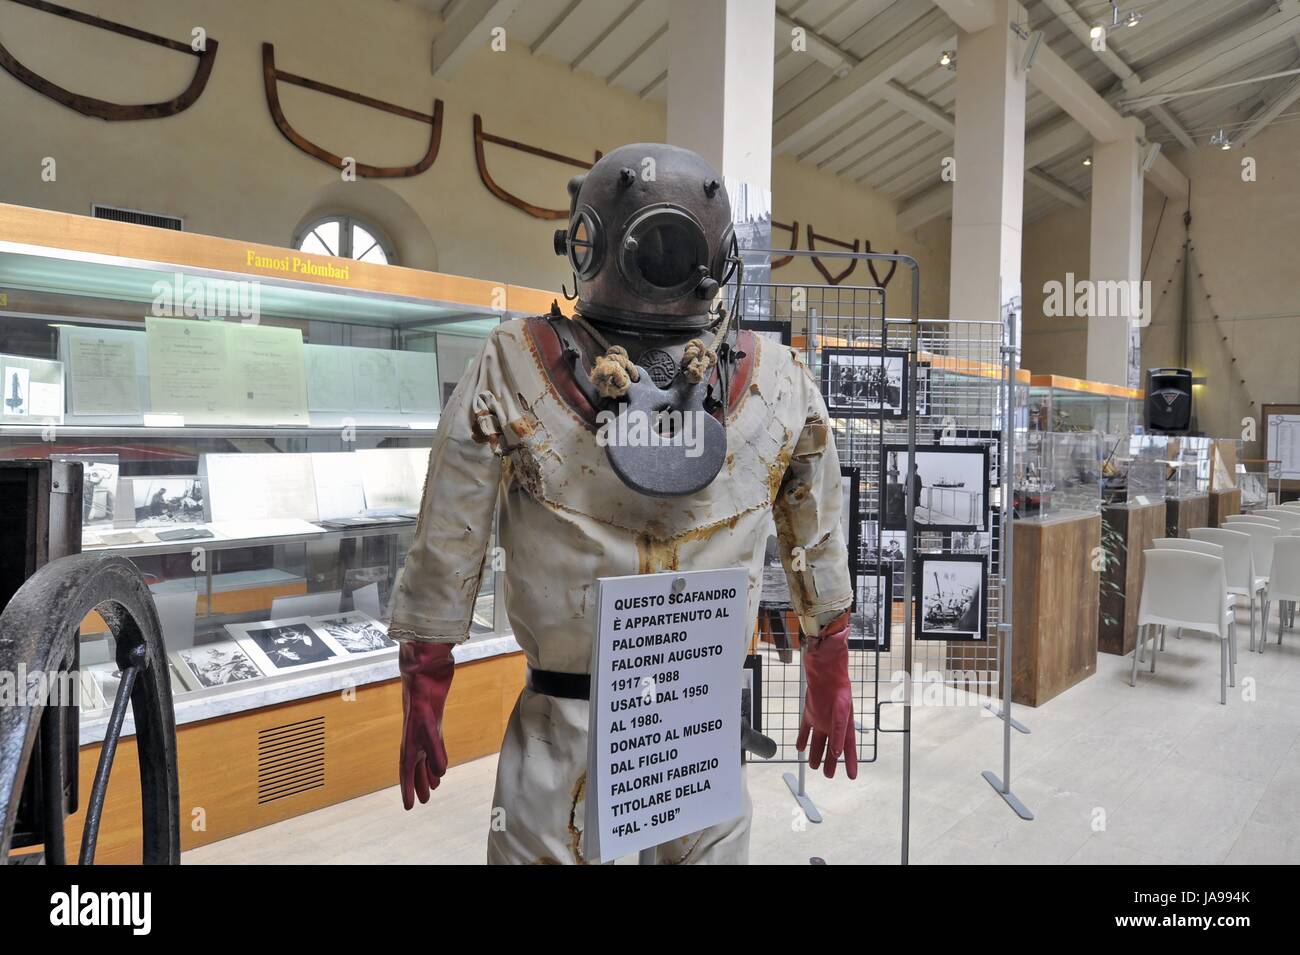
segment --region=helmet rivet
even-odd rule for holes
[[[619,174],[619,182],[622,187],[629,187],[636,181],[636,174],[634,170],[629,167],[622,167]]]
[[[638,242],[636,238],[630,236],[625,239],[624,248],[629,252],[635,252],[638,247]]]
[[[714,196],[720,187],[719,181],[715,179],[711,179],[705,182],[704,187],[707,196],[711,198]]]

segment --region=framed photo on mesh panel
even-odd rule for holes
[[[1000,485],[1000,474],[999,469],[1002,458],[1002,431],[992,430],[957,428],[946,431],[942,428],[934,428],[934,443],[947,446],[977,446],[989,448],[989,472],[991,485]]]
[[[892,574],[887,570],[881,573],[872,568],[858,575],[855,587],[855,605],[851,617],[850,636],[848,642],[849,649],[886,651],[890,649],[892,607],[893,609]]]
[[[780,345],[791,346],[792,342],[791,323],[782,321],[762,320],[744,320],[741,324],[741,329],[751,331],[756,335]]]
[[[828,347],[821,351],[821,390],[830,416],[844,418],[904,418],[907,414],[908,355],[905,351],[868,347],[860,348]]]
[[[987,609],[988,559],[984,554],[922,554],[916,555],[915,608],[915,631],[917,640],[960,642],[981,642],[987,640]]]
[[[951,530],[984,531],[988,526],[989,486],[988,448],[983,446],[917,445],[917,468],[909,467],[909,452],[906,445],[890,444],[883,448],[880,482],[884,497],[883,528],[887,530],[906,530],[906,496],[908,487],[917,494],[914,515],[916,530]]]
[[[841,530],[848,552],[848,559],[850,575],[856,578],[862,564],[862,549],[861,536],[862,516],[860,510],[860,468],[841,465]]]

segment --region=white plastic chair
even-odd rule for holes
[[[1153,547],[1160,549],[1174,549],[1191,551],[1221,558],[1225,556],[1223,547],[1216,543],[1193,539],[1175,538],[1158,538],[1153,540]]]
[[[1235,641],[1235,599],[1228,594],[1223,558],[1184,549],[1153,548],[1144,552],[1145,568],[1138,616],[1139,638],[1135,651],[1130,685],[1135,687],[1139,653],[1145,645],[1150,626],[1171,626],[1212,634],[1219,637],[1221,646],[1221,704],[1226,705],[1229,680],[1235,687],[1235,667],[1230,660],[1230,641]],[[1152,647],[1151,673],[1155,671],[1155,647]]]
[[[1248,514],[1236,514],[1225,517],[1222,523],[1225,526],[1235,523],[1264,523],[1274,526],[1280,527],[1280,523],[1276,518],[1264,516],[1259,516],[1255,513]]]
[[[1194,528],[1189,531],[1192,540],[1218,545],[1223,552],[1229,594],[1246,597],[1250,603],[1250,650],[1255,650],[1256,597],[1262,606],[1265,599],[1267,580],[1255,574],[1252,541],[1248,532],[1223,528]],[[1234,642],[1233,651],[1235,656],[1236,647]]]
[[[1281,530],[1285,533],[1292,533],[1300,530],[1300,510],[1295,510],[1280,508],[1271,508],[1252,513],[1253,517],[1262,517],[1277,521]]]
[[[1249,534],[1251,541],[1255,577],[1265,580],[1266,585],[1269,580],[1275,542],[1281,535],[1280,529],[1276,526],[1258,521],[1240,521],[1232,524],[1229,529]],[[1272,598],[1266,590],[1263,606],[1260,640],[1254,641],[1252,648],[1257,652],[1263,653],[1272,603]]]
[[[1272,571],[1268,587],[1268,600],[1295,602],[1300,601],[1300,536],[1285,536],[1276,539],[1275,544]],[[1282,634],[1284,627],[1284,617],[1280,617],[1279,624],[1278,645],[1282,643]],[[1265,625],[1264,640],[1268,634]],[[1293,618],[1290,625],[1294,626]]]

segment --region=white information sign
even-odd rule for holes
[[[587,858],[610,860],[690,834],[743,814],[740,751],[741,682],[746,638],[748,572],[732,569],[605,578],[599,579],[599,626],[592,664],[585,840]]]

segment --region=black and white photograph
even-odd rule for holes
[[[923,555],[917,557],[916,606],[916,623],[917,639],[972,642],[986,640],[987,596],[987,558],[983,555],[965,554]]]
[[[395,647],[396,643],[388,637],[386,627],[381,623],[370,618],[367,614],[357,611],[347,613],[315,618],[315,622],[320,629],[325,631],[333,642],[349,654],[363,654]]]
[[[905,352],[872,348],[825,348],[822,353],[821,376],[822,393],[830,415],[834,417],[875,417],[898,418],[907,415],[907,356]]]
[[[118,493],[119,461],[117,454],[92,455],[88,454],[51,455],[52,460],[79,462],[83,464],[83,496],[82,517],[83,527],[99,525],[114,525]]]
[[[841,530],[848,551],[850,574],[857,575],[861,558],[861,522],[859,502],[860,476],[860,468],[841,466]]]
[[[931,391],[930,384],[931,364],[918,361],[916,375],[916,415],[921,416],[927,416],[931,414],[930,407]]]
[[[887,573],[865,573],[858,576],[855,589],[855,604],[851,620],[851,630],[848,644],[850,649],[886,651],[890,649],[891,620],[893,600],[891,575]]]
[[[248,624],[227,624],[226,628],[259,668],[268,673],[323,665],[338,661],[338,654],[314,628],[310,616]]]
[[[204,519],[204,496],[202,479],[195,477],[138,477],[131,479],[136,526],[146,527],[201,523]]]
[[[1000,431],[962,428],[949,429],[938,428],[934,429],[934,443],[946,446],[979,446],[988,448],[990,485],[1000,484],[1000,476],[999,466],[1002,455],[1001,450],[1002,435]]]
[[[792,341],[790,322],[762,320],[745,320],[742,325],[743,329],[753,332],[756,336],[761,337],[777,345],[790,346]]]
[[[881,573],[889,572],[892,578],[892,592],[894,600],[901,600],[904,592],[903,586],[906,554],[906,531],[878,531],[878,523],[874,520],[868,520],[863,527],[865,532],[863,568],[878,568]]]
[[[888,530],[906,530],[907,493],[914,494],[914,518],[917,529],[942,530],[986,530],[989,487],[988,464],[988,448],[979,446],[964,447],[931,445],[917,446],[915,467],[909,466],[909,451],[905,445],[885,445],[881,463],[885,505],[882,526]]]
[[[212,688],[259,678],[262,674],[248,656],[234,642],[225,641],[178,650],[174,656],[182,669],[182,673],[191,675],[193,679],[187,680],[197,688]]]

